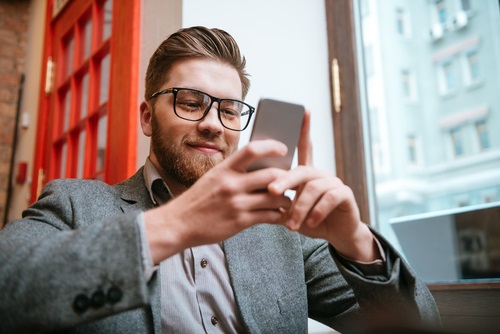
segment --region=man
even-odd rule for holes
[[[151,58],[146,77],[146,95],[140,109],[141,126],[145,135],[151,137],[150,155],[143,168],[123,183],[113,186],[91,180],[58,180],[49,183],[36,203],[23,213],[23,219],[8,224],[2,232],[0,246],[1,281],[0,314],[0,333],[65,331],[69,333],[306,333],[308,316],[342,331],[379,326],[439,322],[436,307],[429,292],[388,244],[361,222],[352,192],[338,179],[312,167],[308,112],[305,118],[298,149],[299,166],[289,171],[271,168],[250,172],[245,171],[253,162],[264,157],[285,155],[287,147],[276,141],[256,141],[237,151],[240,131],[248,124],[253,108],[242,102],[249,88],[244,59],[232,37],[222,30],[195,27],[180,30],[162,43]],[[293,202],[283,194],[288,188],[297,190]]]

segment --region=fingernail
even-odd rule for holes
[[[295,231],[298,229],[298,224],[293,220],[288,220],[286,224],[286,225],[290,230]]]
[[[281,188],[279,183],[275,182],[268,184],[268,189],[272,191],[277,194],[280,194],[284,192],[279,189]]]

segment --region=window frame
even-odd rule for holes
[[[325,0],[325,8],[327,24],[328,52],[328,60],[331,72],[333,68],[333,60],[337,59],[339,66],[340,97],[334,94],[332,77],[330,82],[332,106],[331,110],[334,132],[335,163],[338,177],[352,189],[358,204],[362,221],[377,229],[374,203],[369,202],[369,194],[374,195],[370,152],[365,151],[365,140],[363,130],[365,116],[361,108],[361,97],[363,93],[359,90],[360,85],[358,73],[363,68],[358,68],[357,44],[355,31],[354,8],[353,0]],[[493,294],[500,295],[500,282],[490,281],[483,282],[467,282],[433,283],[428,285],[432,293],[439,297],[437,304],[441,304],[441,298],[445,299],[440,307],[442,314],[451,314],[458,308],[470,309],[471,297],[464,296],[463,291],[475,291],[479,294],[489,296]],[[500,301],[496,298],[487,298],[489,303],[486,308],[500,309]],[[335,102],[341,102],[341,111],[337,112],[335,108]]]

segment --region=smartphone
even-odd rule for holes
[[[273,139],[281,142],[288,146],[288,150],[286,156],[280,157],[267,157],[254,162],[247,170],[252,171],[263,168],[272,167],[276,167],[287,170],[290,169],[298,142],[305,112],[304,106],[297,104],[266,98],[260,100],[257,109],[254,124],[250,138],[250,141],[268,139]]]

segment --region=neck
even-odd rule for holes
[[[150,155],[150,159],[153,164],[157,170],[164,182],[167,184],[170,191],[173,196],[173,197],[177,197],[182,194],[182,193],[188,189],[188,187],[183,184],[179,182],[164,170],[159,163],[154,155]]]

